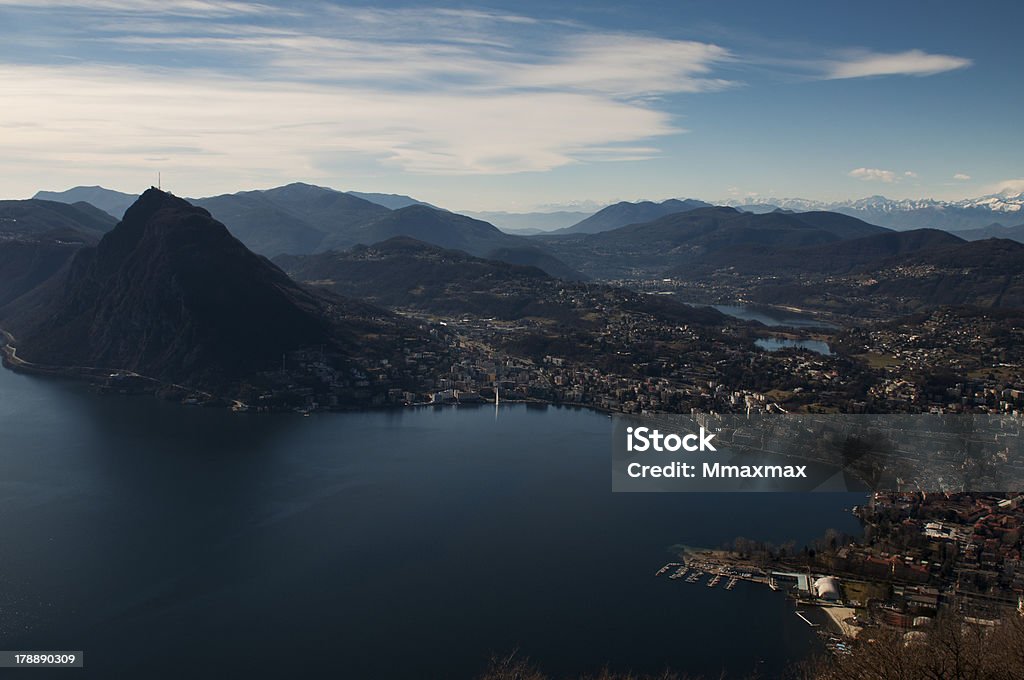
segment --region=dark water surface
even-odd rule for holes
[[[98,397],[81,385],[0,372],[0,649],[84,649],[86,671],[22,671],[33,677],[207,677],[468,678],[481,671],[489,655],[519,649],[555,675],[610,667],[654,672],[669,667],[696,673],[774,673],[815,646],[814,636],[781,595],[743,582],[732,592],[653,577],[674,543],[717,546],[739,535],[776,541],[809,541],[830,526],[853,532],[857,525],[844,509],[860,501],[858,496],[821,494],[612,494],[610,490],[610,419],[597,413],[570,409],[481,408],[267,416],[183,407],[149,398]]]
[[[825,355],[832,355],[831,350],[827,342],[813,339],[795,339],[772,337],[755,340],[755,345],[770,352],[780,349],[794,347],[807,349],[818,354]]]

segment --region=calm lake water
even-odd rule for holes
[[[808,339],[795,339],[771,337],[754,340],[756,345],[768,351],[774,351],[780,349],[794,347],[804,348],[822,355],[831,355],[832,353],[828,343],[820,340]]]
[[[857,524],[845,510],[862,499],[850,494],[611,494],[610,489],[610,419],[594,412],[549,408],[428,409],[316,415],[253,415],[184,407],[148,398],[99,397],[81,385],[0,372],[0,649],[84,649],[87,677],[204,678],[208,677],[471,678],[483,668],[489,655],[518,649],[556,675],[612,667],[653,673],[667,667],[716,676],[723,669],[734,675],[757,669],[769,677],[817,644],[783,596],[743,582],[732,592],[653,577],[675,543],[716,546],[737,536],[806,542],[832,527],[854,532]],[[34,670],[31,677],[66,677],[69,671]]]

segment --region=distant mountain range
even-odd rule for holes
[[[551,233],[556,234],[581,234],[602,232],[633,224],[648,222],[670,214],[686,212],[694,209],[712,207],[711,204],[692,199],[679,200],[670,199],[659,203],[648,201],[634,202],[621,202],[607,207],[569,227]]]
[[[769,210],[777,208],[802,212],[817,210],[837,212],[857,217],[871,223],[896,229],[935,228],[950,231],[984,228],[996,222],[1003,225],[1019,223],[1024,214],[1024,193],[1018,194],[999,194],[955,201],[941,201],[933,199],[889,199],[883,196],[875,196],[854,200],[834,202],[824,202],[802,199],[758,198],[730,199],[722,202],[726,205],[739,206],[749,210],[757,210],[760,205]]]
[[[1024,243],[1024,224],[1008,227],[996,224],[981,228],[953,232],[958,236],[969,241],[991,238],[995,238],[1008,239]]]
[[[282,254],[306,254],[350,247],[357,244],[368,245],[397,236],[408,236],[444,247],[461,249],[472,254],[539,266],[553,276],[577,280],[583,276],[561,262],[539,244],[520,236],[505,233],[489,223],[433,207],[405,196],[378,194],[361,194],[398,207],[393,209],[353,194],[301,183],[294,183],[268,190],[248,191],[189,200],[206,209],[254,252],[270,257]],[[123,200],[126,195],[95,187],[79,187],[66,192],[46,194],[66,201],[86,195],[109,206]]]

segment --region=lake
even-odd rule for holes
[[[523,407],[433,408],[312,415],[259,415],[181,406],[146,397],[99,397],[85,385],[0,372],[0,632],[3,649],[84,649],[86,677],[204,678],[208,677],[471,678],[481,671],[490,655],[519,650],[555,675],[603,668],[656,672],[668,667],[693,673],[737,675],[757,669],[767,678],[816,647],[816,639],[781,594],[742,582],[733,592],[653,577],[675,543],[716,547],[737,537],[807,542],[831,527],[855,533],[858,525],[846,509],[862,500],[851,494],[613,494],[610,490],[610,419],[586,410]]]
[[[838,327],[833,324],[819,320],[809,315],[804,315],[776,308],[766,307],[754,307],[742,305],[710,305],[715,309],[727,315],[740,319],[757,321],[767,326],[783,326],[797,328],[811,328],[834,329]]]
[[[799,348],[803,348],[822,355],[831,355],[832,353],[828,343],[824,341],[811,339],[795,339],[774,337],[755,339],[755,345],[770,352],[781,349],[794,347]]]

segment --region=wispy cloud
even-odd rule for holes
[[[959,181],[967,181],[971,180],[971,175],[964,173],[957,173],[953,175],[953,179]]]
[[[268,4],[225,0],[91,0],[85,8],[82,3],[70,0],[0,0],[0,7],[7,7],[31,10],[50,10],[57,9],[75,11],[85,9],[93,13],[113,13],[139,15],[161,14],[200,17],[222,17],[236,15],[248,15],[274,13],[279,12],[279,8]]]
[[[825,77],[829,79],[843,79],[893,75],[928,76],[972,66],[972,61],[966,58],[947,55],[926,53],[920,50],[911,50],[906,52],[888,54],[863,52],[850,54],[847,58],[830,62],[826,66]]]
[[[184,167],[247,166],[254,167],[287,166],[312,171],[324,153],[364,154],[408,171],[427,173],[499,173],[545,170],[579,160],[609,160],[656,155],[656,150],[632,142],[677,131],[666,114],[643,107],[584,93],[548,92],[478,96],[455,92],[429,94],[379,91],[271,81],[255,82],[215,75],[182,74],[109,67],[16,67],[0,71],[0,90],[22,93],[5,105],[4,119],[36,121],[39,125],[0,142],[4,157],[33,157],[42,165],[89,160],[97,165],[137,160],[145,147],[190,149],[175,160]]]
[[[5,101],[0,122],[34,120],[40,127],[15,139],[0,140],[0,153],[23,162],[82,162],[107,167],[151,162],[158,154],[137,152],[142,146],[200,149],[191,153],[158,152],[162,163],[197,169],[288,166],[292,173],[345,164],[330,155],[350,155],[409,172],[432,174],[485,174],[545,171],[569,164],[647,159],[659,155],[655,139],[684,131],[657,102],[665,94],[711,92],[733,84],[713,72],[733,57],[727,49],[711,44],[638,35],[602,33],[567,23],[481,10],[348,8],[325,4],[308,6],[304,14],[272,21],[246,3],[175,0],[164,2],[102,0],[84,9],[74,3],[43,0],[45,6],[67,8],[62,34],[70,50],[90,55],[72,66],[40,63],[6,63],[0,73],[0,89],[20,94]],[[0,0],[0,5],[29,7],[37,4]]]

